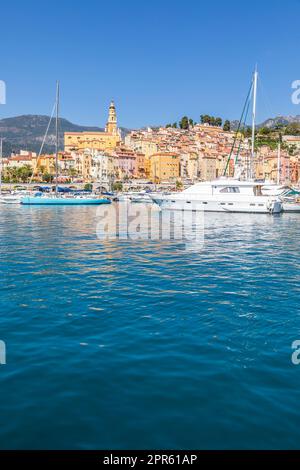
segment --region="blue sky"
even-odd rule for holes
[[[258,121],[276,114],[300,114],[300,107],[291,103],[291,82],[300,78],[300,4],[299,0],[283,0],[242,2],[233,0],[208,2],[197,0],[154,0],[70,1],[66,0],[46,2],[16,0],[1,3],[0,46],[0,80],[5,80],[7,87],[7,105],[0,105],[0,118],[22,114],[49,114],[54,100],[56,78],[61,82],[61,115],[78,124],[103,126],[106,120],[108,104],[111,98],[115,99],[120,126],[131,128],[173,122],[185,114],[198,121],[200,114],[208,113],[231,119],[239,118],[254,66],[257,61],[261,79],[258,106]]]

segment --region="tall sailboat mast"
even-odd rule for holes
[[[59,138],[59,122],[58,124],[59,116],[59,83],[57,80],[56,87],[56,148],[55,163],[56,179],[55,189],[55,193],[57,196],[58,184],[58,158]]]
[[[257,68],[256,66],[255,71],[253,77],[253,97],[252,118],[252,132],[251,153],[250,174],[250,178],[253,178],[254,158],[255,158],[255,134],[256,114],[257,93],[257,83],[258,75]]]
[[[277,153],[277,185],[280,185],[281,173],[281,143],[279,138]]]

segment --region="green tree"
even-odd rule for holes
[[[189,127],[194,127],[195,123],[193,120],[193,119],[190,118],[189,121]]]
[[[189,120],[187,116],[184,116],[179,123],[180,128],[183,129],[188,129],[189,125]]]
[[[5,182],[9,182],[12,183],[17,182],[17,168],[15,167],[9,167],[6,169],[5,178]]]
[[[288,147],[288,152],[290,156],[296,155],[297,153],[297,148],[295,144],[292,144],[292,145]]]
[[[22,182],[24,183],[28,181],[28,180],[32,175],[33,171],[30,165],[25,165],[19,168],[18,167],[16,174],[17,182]]]
[[[52,182],[54,177],[50,173],[46,172],[42,175],[42,181],[47,183],[51,183]]]
[[[92,191],[93,187],[92,183],[86,183],[84,186],[84,190],[87,191]]]
[[[259,134],[262,135],[269,135],[271,133],[271,129],[266,127],[261,127],[259,130]]]
[[[300,123],[293,122],[288,125],[285,130],[285,135],[300,135]]]
[[[226,131],[230,131],[231,129],[231,125],[229,120],[225,120],[223,127],[223,130]]]
[[[210,124],[211,120],[211,116],[210,116],[206,114],[205,115],[201,115],[200,118],[201,125],[202,124]]]
[[[213,116],[205,114],[200,116],[200,120],[201,124],[208,124],[214,126],[221,126],[222,124],[222,119],[218,117],[216,118]]]
[[[70,168],[68,171],[68,173],[71,178],[74,177],[78,176],[78,171],[74,168]]]
[[[117,182],[113,183],[112,187],[113,191],[121,191],[123,190],[123,186],[121,182]]]
[[[39,168],[39,174],[42,175],[46,172],[46,167],[43,165],[42,164]]]
[[[245,128],[242,132],[244,135],[244,137],[248,138],[252,136],[252,131],[251,126],[250,128],[249,126]]]
[[[174,122],[172,126],[173,128],[177,128],[177,122]]]

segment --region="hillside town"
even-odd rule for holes
[[[230,131],[230,126],[222,126],[222,120],[197,123],[190,122],[185,126],[170,126],[132,130],[123,139],[117,124],[116,106],[112,100],[109,107],[107,123],[104,132],[65,132],[64,137],[64,150],[58,153],[58,175],[57,179],[59,183],[99,183],[100,187],[107,190],[120,183],[173,185],[179,187],[199,181],[210,181],[223,175],[234,176],[235,162],[242,162],[244,169],[249,165],[251,152],[249,136]],[[255,178],[259,180],[265,179],[276,182],[298,184],[300,176],[300,136],[282,136],[280,156],[277,149],[267,144],[257,147],[253,164]],[[17,154],[13,153],[9,158],[3,158],[3,181],[8,182],[54,182],[56,177],[55,154],[38,154],[28,150],[22,150]]]

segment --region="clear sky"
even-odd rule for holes
[[[115,99],[120,126],[131,128],[173,122],[185,114],[199,121],[200,114],[210,114],[232,119],[239,118],[254,66],[258,63],[261,80],[258,98],[258,120],[277,114],[300,114],[300,107],[291,103],[291,83],[300,78],[300,0],[228,1],[172,0],[97,0],[25,1],[16,0],[0,2],[0,80],[5,80],[7,87],[7,105],[0,105],[0,118],[23,114],[49,114],[54,100],[56,78],[61,82],[61,115],[78,124],[104,126],[110,99]]]

